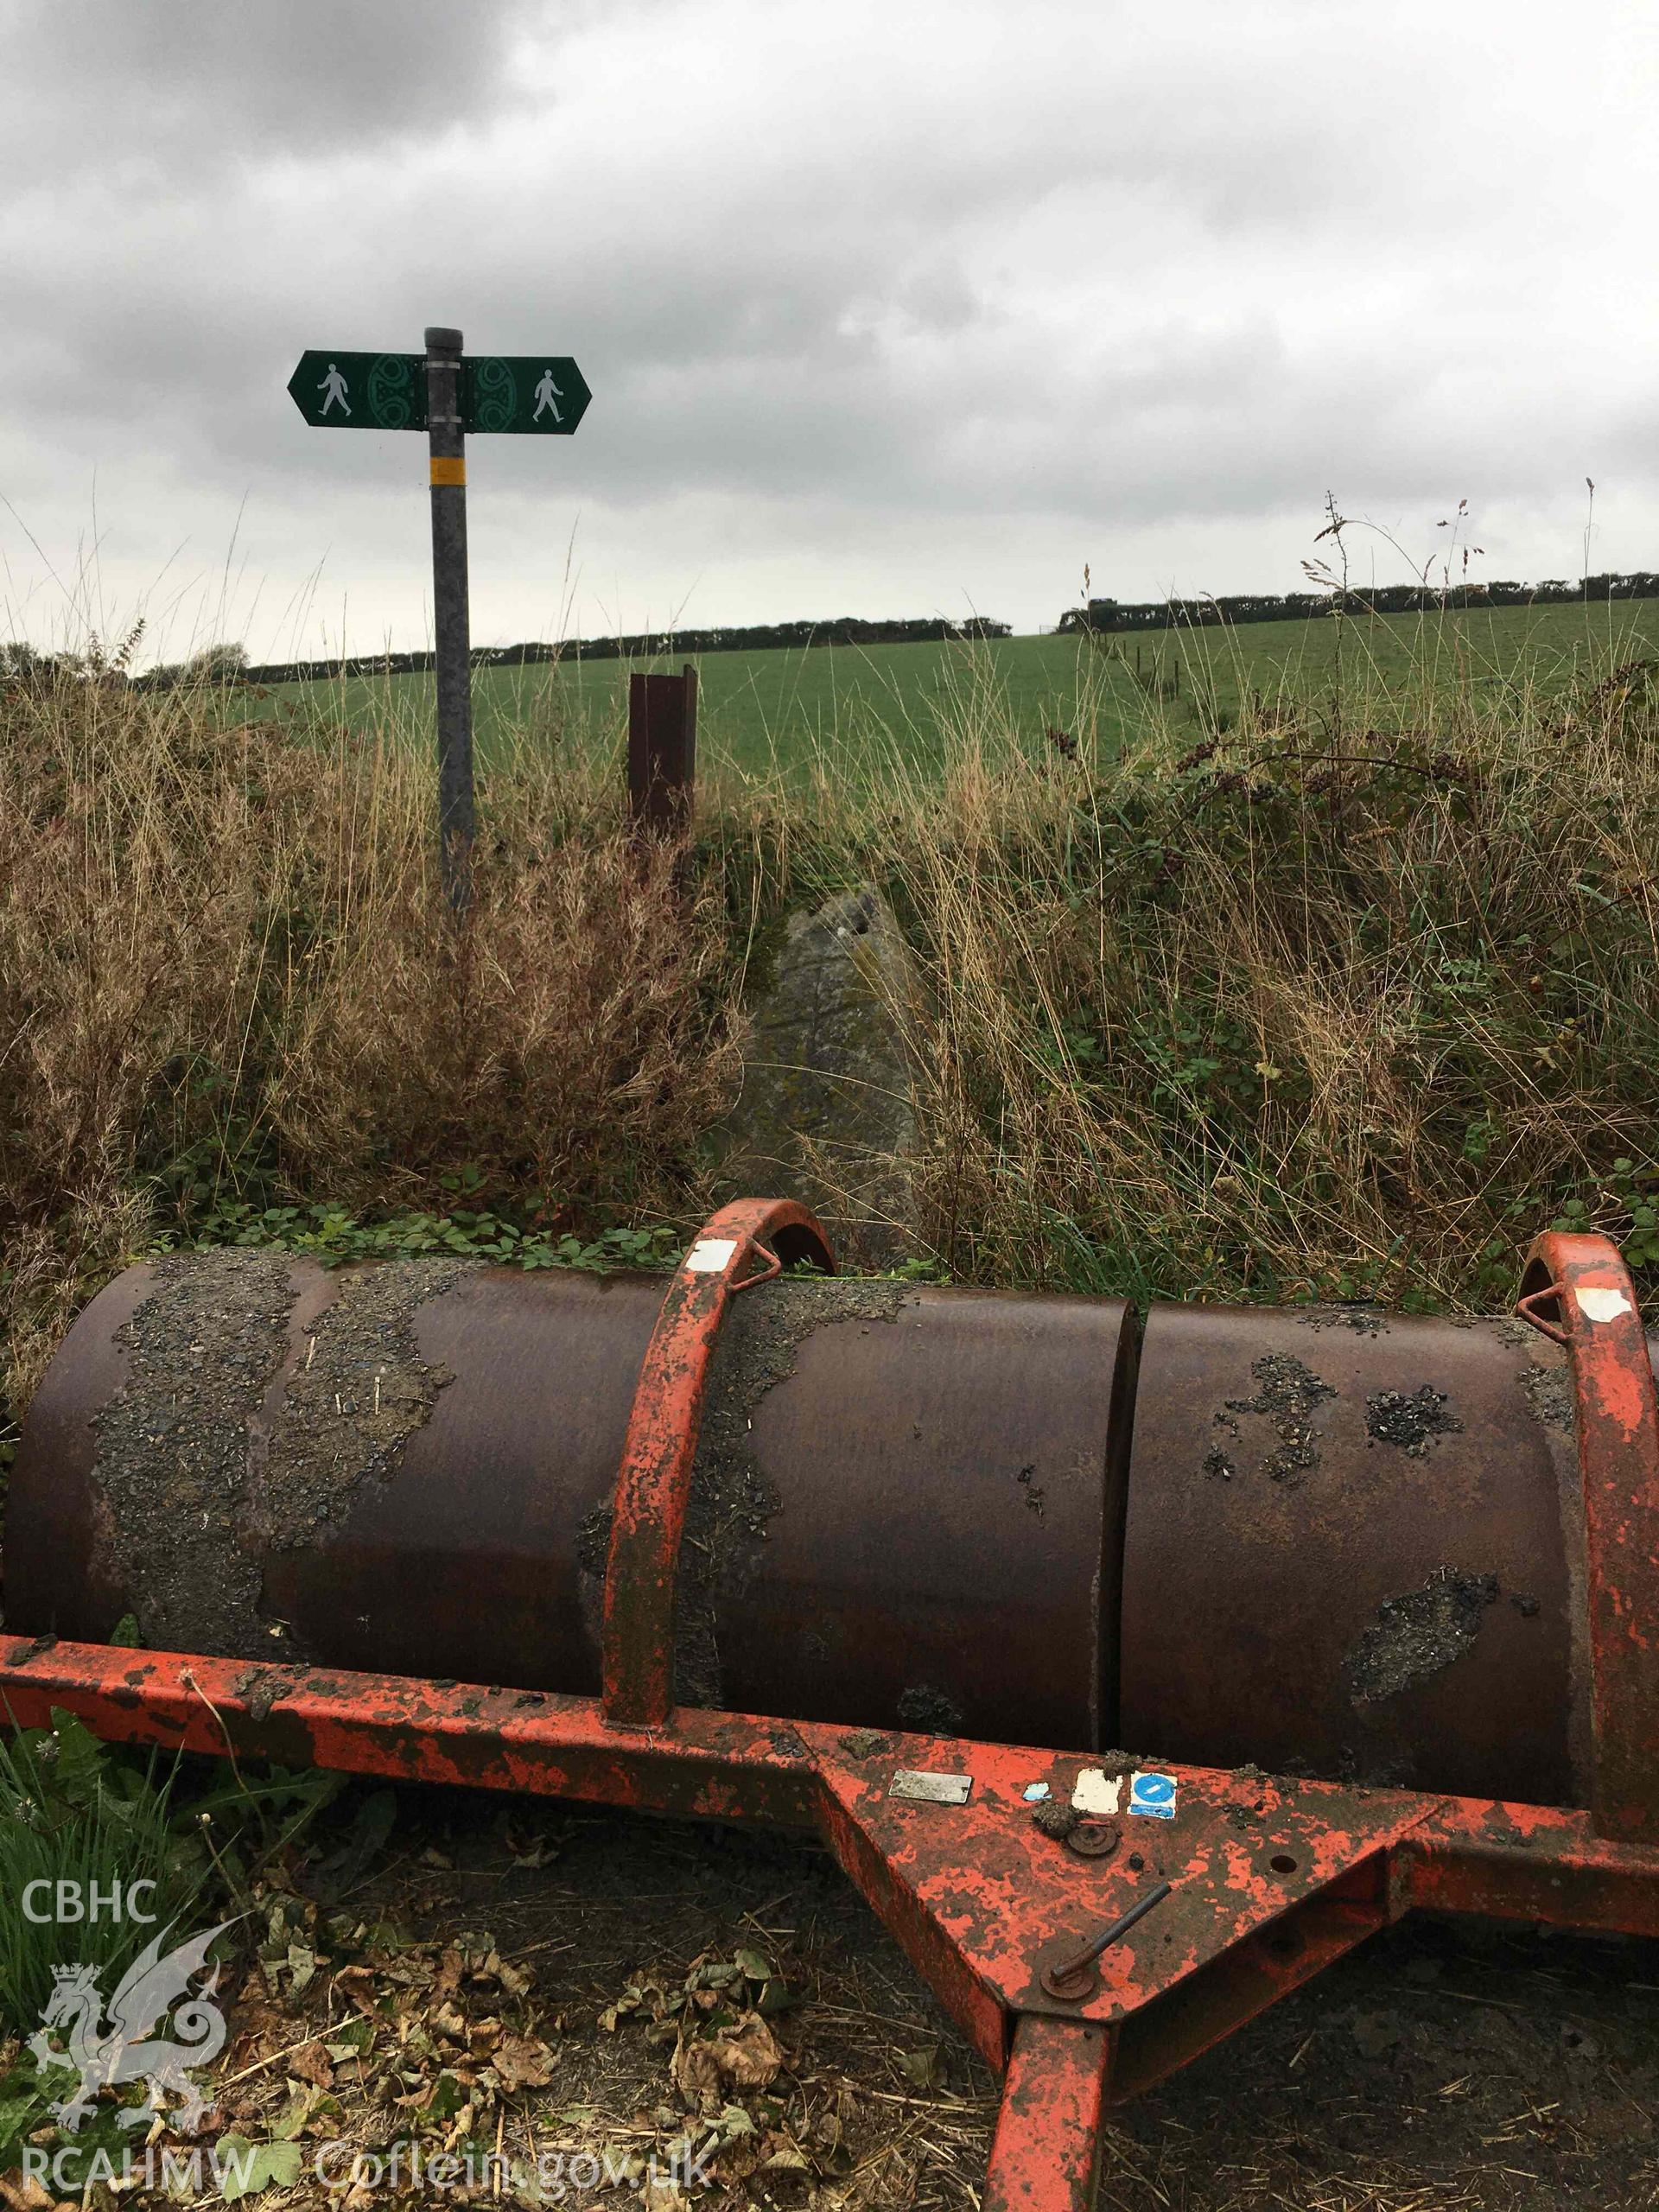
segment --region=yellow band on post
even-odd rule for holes
[[[433,486],[464,486],[466,483],[466,468],[464,458],[435,456],[430,459],[430,482]]]

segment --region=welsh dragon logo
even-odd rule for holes
[[[216,1964],[201,1989],[188,1994],[192,1980],[207,1969],[211,1945],[232,1923],[228,1921],[162,1955],[161,1946],[171,1929],[159,1932],[125,1973],[105,2009],[94,1968],[78,1964],[54,1968],[54,1986],[39,2030],[28,2043],[41,2069],[73,2069],[77,2079],[64,2100],[52,2107],[54,2119],[71,2133],[79,2128],[102,2090],[143,2080],[149,2087],[146,2104],[121,2113],[124,2126],[147,2126],[162,2108],[168,2091],[182,2101],[170,2116],[173,2124],[189,2132],[199,2126],[210,2107],[186,2069],[207,2065],[219,2055],[227,2037],[224,2015],[213,2000],[220,1971]],[[173,2040],[151,2036],[170,2011]],[[61,2031],[67,2049],[56,2050],[48,2037],[51,2030]]]

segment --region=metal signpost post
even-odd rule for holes
[[[314,350],[303,353],[287,388],[307,422],[316,427],[429,431],[433,553],[440,849],[445,893],[457,914],[465,913],[471,899],[471,850],[475,824],[470,703],[470,652],[466,528],[464,437],[467,432],[569,435],[575,430],[592,396],[574,360],[568,357],[464,356],[459,329],[428,327],[424,356]]]
[[[462,334],[459,329],[435,327],[426,329],[426,370],[434,586],[435,713],[438,760],[438,810],[440,856],[445,894],[456,914],[465,914],[471,904],[471,861],[475,825],[470,691],[470,648],[467,550],[464,432],[460,391]]]

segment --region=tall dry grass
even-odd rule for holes
[[[51,680],[14,685],[0,696],[0,1305],[21,1389],[70,1305],[149,1236],[189,1227],[229,1196],[330,1195],[355,1206],[445,1205],[445,1176],[467,1169],[475,1205],[505,1199],[543,1223],[587,1224],[662,1209],[683,1190],[695,1140],[730,1081],[732,971],[724,908],[710,895],[682,906],[665,864],[638,868],[600,793],[520,761],[492,785],[477,907],[463,933],[451,927],[431,860],[429,779],[413,754],[368,735],[300,744],[227,711],[222,691],[143,693],[109,682]]]
[[[1386,729],[1367,722],[1351,699],[1259,701],[1224,732],[1159,713],[1139,743],[1114,758],[1010,747],[982,726],[962,728],[944,793],[892,791],[880,863],[906,909],[935,1006],[915,1058],[925,1084],[926,1235],[953,1268],[974,1276],[1185,1297],[1377,1296],[1408,1304],[1489,1306],[1508,1295],[1526,1239],[1554,1218],[1582,1219],[1624,1236],[1639,1268],[1654,1262],[1655,1077],[1659,1065],[1659,705],[1651,664],[1584,680],[1568,697],[1529,690],[1521,671],[1497,706],[1435,673],[1415,698],[1396,683]]]

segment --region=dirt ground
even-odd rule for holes
[[[244,1986],[219,2082],[226,2119],[252,2139],[287,2124],[301,2140],[385,2141],[394,2126],[418,2125],[436,2145],[463,2133],[524,2163],[547,2148],[648,2153],[684,2135],[718,2140],[712,2202],[782,2208],[971,2208],[979,2204],[996,2090],[826,1854],[792,1838],[414,1790],[401,1794],[382,1854],[360,1878],[339,1852],[298,1872],[292,1897],[265,1899],[276,1934]],[[1099,2201],[1122,2212],[1497,2212],[1659,2207],[1659,1944],[1569,1938],[1476,1923],[1416,1920],[1388,1932],[1114,2121]],[[641,2199],[579,2188],[542,2196],[506,2174],[479,2192],[497,2203],[609,2205]],[[264,2204],[322,2204],[322,2189],[303,2181]],[[646,2188],[652,2208],[697,2200]]]

